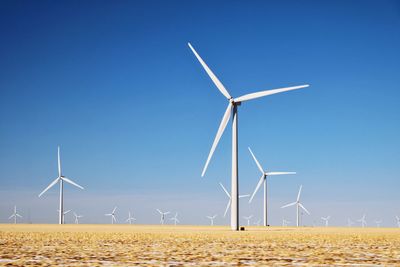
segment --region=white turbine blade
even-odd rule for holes
[[[231,198],[230,194],[228,192],[221,182],[219,183],[222,188],[228,197],[229,198]]]
[[[163,214],[165,215],[170,214],[170,211],[168,211]]]
[[[213,143],[210,151],[205,165],[202,172],[201,176],[203,177],[207,169],[209,163],[213,154],[220,139],[226,127],[230,117],[232,107],[232,103],[229,103],[227,108],[224,114],[219,127]]]
[[[310,215],[310,213],[300,202],[299,205],[306,213]]]
[[[297,197],[297,201],[299,201],[301,193],[302,188],[302,184],[299,189],[298,196]]]
[[[112,214],[105,214],[105,216],[112,216]]]
[[[14,217],[16,215],[12,214],[8,219],[10,219]]]
[[[283,175],[296,174],[296,172],[268,172],[266,173],[268,176],[279,175]]]
[[[78,216],[74,211],[73,214],[75,217],[79,217]]]
[[[53,186],[59,181],[59,178],[56,178],[48,187],[39,194],[39,197],[41,197],[41,195],[42,195]]]
[[[117,208],[116,206],[115,206],[112,212],[112,214],[114,214]]]
[[[282,208],[284,208],[295,205],[296,204],[298,203],[296,202],[292,202],[294,203],[290,203],[281,207]]]
[[[116,223],[117,221],[117,220],[115,216],[113,215],[112,214],[112,218]]]
[[[240,195],[237,197],[242,198],[248,197],[251,195],[247,194],[244,194],[246,195]]]
[[[264,171],[262,167],[258,161],[250,148],[249,146],[248,149],[250,152],[260,171],[260,172],[264,174]]]
[[[225,218],[228,211],[231,204],[231,200],[229,200],[224,213],[224,216]]]
[[[61,177],[61,179],[77,187],[81,189],[85,189],[83,187],[77,184],[68,178],[64,177]]]
[[[249,203],[251,203],[255,195],[260,187],[264,181],[265,180],[265,176],[264,173],[263,173],[252,195],[249,200]]]
[[[258,98],[262,97],[279,93],[294,90],[304,88],[310,86],[308,85],[300,85],[302,86],[297,86],[282,88],[270,90],[267,90],[254,93],[247,94],[234,99],[235,102],[242,102]]]
[[[22,216],[18,214],[15,215],[19,217],[22,218]]]
[[[232,98],[231,97],[226,89],[223,85],[211,70],[207,65],[202,59],[189,42],[188,44],[190,48],[209,76],[221,93],[228,99]]]
[[[60,148],[58,145],[58,171],[60,177],[61,175],[61,167],[60,152]]]
[[[161,215],[162,213],[159,209],[156,209]]]
[[[72,210],[68,210],[64,212],[64,215],[70,212]]]

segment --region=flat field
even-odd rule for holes
[[[318,266],[400,266],[400,228],[310,228],[270,227],[266,229],[261,227],[249,227],[246,231],[232,232],[229,227],[213,226],[184,226],[114,225],[10,225],[2,224],[0,228],[0,266],[53,266],[57,265],[70,266],[264,266],[268,265],[281,266],[301,265]]]

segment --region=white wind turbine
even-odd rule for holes
[[[73,213],[74,217],[75,215],[75,224],[79,224],[79,218],[82,218],[83,216],[84,215],[79,215],[74,212]]]
[[[126,221],[127,222],[129,222],[129,224],[132,224],[132,220],[133,222],[136,221],[136,218],[135,218],[131,216],[131,212],[129,210],[128,215],[128,217]]]
[[[353,227],[351,226],[355,223],[349,218],[348,219],[348,225],[347,223],[348,227]]]
[[[287,225],[291,222],[289,221],[284,218],[283,218],[282,222],[282,226],[284,227],[289,226]]]
[[[251,203],[255,195],[263,183],[264,185],[264,226],[268,226],[268,222],[267,218],[268,212],[268,205],[267,194],[268,190],[267,185],[267,176],[281,175],[296,174],[296,172],[272,172],[264,171],[263,167],[261,165],[258,161],[249,146],[248,149],[252,156],[258,168],[262,174],[258,183],[252,195],[249,200],[249,203]]]
[[[328,217],[321,217],[322,220],[325,221],[325,227],[328,227],[329,223],[330,216],[326,216]]]
[[[377,228],[379,228],[382,222],[382,220],[375,220],[375,222],[377,226]]]
[[[165,215],[167,215],[171,212],[167,211],[168,212],[162,212],[161,210],[157,209],[157,210],[160,214],[161,218],[160,219],[160,223],[163,225],[165,221]]]
[[[228,106],[224,114],[216,135],[206,162],[202,172],[202,177],[204,176],[211,158],[222,135],[228,123],[229,118],[232,117],[232,167],[231,190],[232,205],[231,212],[231,230],[239,230],[239,205],[238,200],[239,196],[238,181],[238,120],[237,109],[241,104],[243,102],[266,96],[288,91],[304,88],[310,85],[305,85],[282,88],[257,92],[244,95],[234,99],[228,92],[224,86],[207,65],[195,50],[189,42],[188,44],[190,48],[202,66],[218,89],[228,100]]]
[[[212,216],[205,216],[209,219],[210,219],[211,226],[215,225],[214,224],[214,219],[218,216],[216,214]]]
[[[60,187],[59,206],[59,224],[63,224],[64,220],[63,219],[64,216],[63,211],[64,210],[63,203],[63,183],[64,181],[73,185],[81,189],[85,189],[84,188],[66,177],[62,175],[61,168],[60,149],[59,145],[58,148],[58,177],[44,190],[39,194],[39,198],[40,197],[48,190],[52,187],[58,182],[60,182]]]
[[[396,217],[398,227],[400,228],[400,217],[396,215],[395,217]]]
[[[62,224],[66,223],[65,222],[65,215],[69,213],[71,210],[66,210],[68,211],[64,211],[62,214]],[[61,210],[57,210],[58,214],[60,211]]]
[[[288,204],[281,207],[281,208],[285,208],[291,206],[296,205],[296,225],[298,228],[300,223],[299,218],[299,212],[300,212],[299,208],[301,207],[306,213],[310,215],[309,211],[300,203],[300,198],[302,187],[302,185],[301,185],[298,193],[297,200],[295,202],[291,203]]]
[[[365,214],[361,217],[363,218],[361,218],[356,221],[360,222],[362,227],[365,228],[363,227],[367,226],[367,223],[365,217],[366,219],[366,215]]]
[[[226,194],[228,198],[228,202],[224,213],[224,217],[226,217],[227,212],[229,209],[231,205],[232,201],[230,194],[228,192],[221,182],[219,183],[223,190]],[[239,198],[243,198],[251,196],[248,194],[246,195],[239,195]]]
[[[177,219],[178,213],[176,212],[175,216],[169,219],[173,221],[174,221],[174,225],[177,225],[177,223],[181,223],[180,222],[178,218]]]
[[[116,224],[117,221],[115,216],[115,212],[117,208],[116,206],[115,206],[112,212],[108,214],[105,214],[105,216],[110,216],[111,218],[111,222],[113,225],[115,221]]]
[[[13,214],[8,218],[10,219],[14,218],[14,224],[17,224],[17,219],[18,217],[21,218],[23,217],[21,215],[17,213],[17,208],[18,207],[14,206],[14,210]]]
[[[248,216],[243,216],[244,219],[247,220],[247,226],[250,226],[250,219],[254,216],[252,215]]]

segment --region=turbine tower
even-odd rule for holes
[[[18,207],[14,206],[14,210],[13,214],[8,218],[10,219],[14,218],[14,224],[17,224],[17,219],[18,217],[21,218],[23,217],[17,213],[17,208]]]
[[[231,205],[232,201],[230,194],[228,192],[221,182],[219,183],[223,190],[227,196],[228,198],[228,202],[224,213],[224,217],[226,217],[227,212],[229,209]],[[239,198],[243,198],[251,196],[247,194],[248,195],[239,195]]]
[[[291,206],[296,205],[296,226],[299,227],[300,223],[299,215],[300,209],[298,208],[302,208],[308,215],[310,215],[309,211],[300,203],[300,198],[302,187],[302,185],[301,185],[298,193],[297,200],[295,202],[291,203],[288,204],[281,207],[281,208],[285,208]]]
[[[256,158],[252,151],[250,147],[248,147],[248,149],[252,156],[258,168],[262,174],[258,183],[251,197],[250,198],[249,203],[251,203],[255,195],[259,189],[262,184],[264,184],[264,226],[268,226],[268,209],[267,194],[268,190],[267,185],[267,176],[282,175],[292,174],[296,174],[296,172],[272,172],[264,171],[263,167],[261,165]]]
[[[250,219],[254,216],[252,215],[248,216],[243,216],[244,219],[247,220],[247,226],[250,226]]]
[[[325,227],[328,227],[329,223],[328,224],[330,217],[331,216],[326,216],[328,217],[321,217],[322,220],[325,221]]]
[[[128,224],[132,224],[132,220],[133,222],[136,221],[136,218],[135,218],[131,216],[131,212],[129,210],[128,215],[128,219],[125,221],[130,223]]]
[[[116,206],[115,206],[112,212],[108,214],[105,214],[105,216],[110,216],[111,218],[111,224],[114,224],[114,222],[116,223],[117,221],[115,216],[115,212],[117,208]]]
[[[214,219],[218,216],[216,214],[212,216],[206,216],[209,220],[210,218],[210,225],[213,226],[214,224]]]
[[[367,224],[365,217],[366,219],[366,215],[365,214],[361,217],[363,218],[358,219],[357,221],[361,223],[362,228],[363,228],[368,225]]]
[[[287,91],[308,87],[310,85],[305,85],[282,88],[257,92],[244,95],[234,99],[228,92],[224,86],[207,65],[192,46],[189,42],[188,44],[190,48],[202,66],[218,89],[228,100],[228,105],[224,114],[216,135],[207,159],[201,175],[202,177],[204,176],[212,156],[225,129],[228,123],[229,118],[232,117],[232,166],[231,189],[232,208],[231,209],[231,229],[238,231],[239,229],[239,207],[238,168],[238,107],[243,102],[250,100]]]
[[[165,221],[165,215],[169,214],[170,213],[169,211],[165,212],[160,211],[162,210],[157,209],[157,210],[160,214],[161,218],[160,219],[160,223],[163,225]]]
[[[39,198],[40,197],[48,190],[52,187],[58,182],[60,183],[60,187],[59,206],[59,224],[63,224],[64,222],[64,218],[63,220],[64,215],[63,198],[63,183],[64,181],[73,185],[81,189],[85,189],[84,188],[66,177],[62,175],[61,168],[60,149],[59,145],[58,147],[58,177],[45,189],[39,194]]]
[[[79,224],[79,218],[80,218],[84,217],[81,215],[77,215],[74,211],[73,213],[75,217],[75,224]]]
[[[169,219],[173,221],[174,221],[174,225],[177,225],[177,223],[181,223],[180,222],[178,218],[177,219],[178,213],[176,212],[175,216]]]

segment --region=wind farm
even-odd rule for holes
[[[0,97],[0,266],[400,266],[400,163],[400,75],[400,45],[398,3],[394,1],[333,2],[319,1],[197,1],[80,1],[75,3],[61,1],[6,1],[1,4]]]

